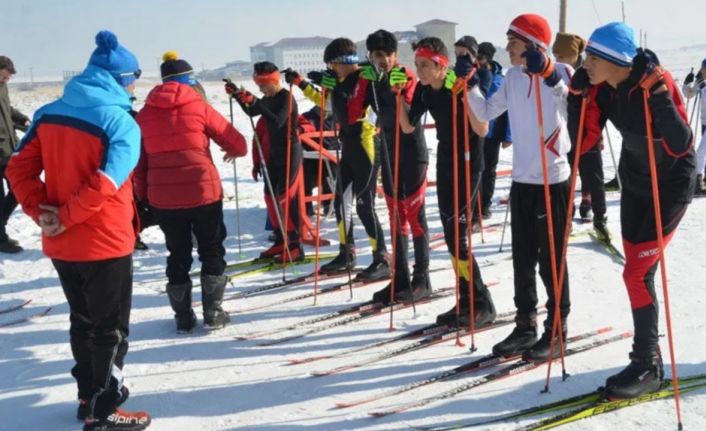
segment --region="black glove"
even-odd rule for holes
[[[456,61],[454,68],[454,71],[457,77],[462,78],[467,77],[473,68],[473,60],[469,54],[465,54],[460,56],[457,56]]]
[[[591,87],[590,79],[585,68],[581,67],[576,70],[571,80],[570,88],[572,93],[577,94],[583,93]]]
[[[292,68],[288,68],[283,71],[284,73],[285,82],[288,84],[293,85],[299,86],[302,81],[302,78],[300,74],[296,71],[291,69]]]
[[[695,75],[692,70],[686,77],[684,80],[684,85],[689,85],[694,82],[695,78]]]
[[[310,71],[307,75],[308,79],[313,83],[319,86],[324,88],[331,89],[336,86],[336,73],[331,69],[327,69],[324,71]]]
[[[637,55],[633,58],[632,63],[633,63],[629,78],[633,82],[640,82],[644,75],[656,67],[660,65],[659,61],[655,53],[648,49],[638,48],[637,51]]]

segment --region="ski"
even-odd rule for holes
[[[598,237],[594,231],[589,231],[588,235],[590,236],[592,240],[601,245],[605,248],[607,252],[614,261],[624,266],[625,262],[625,257],[611,242],[607,242]]]
[[[268,346],[280,344],[305,337],[305,336],[324,331],[358,321],[388,313],[392,310],[395,311],[405,309],[413,306],[412,302],[395,303],[387,306],[378,303],[371,306],[364,310],[326,325],[311,328],[296,334],[258,343],[257,346]],[[415,305],[420,305],[453,295],[455,293],[453,288],[446,288],[433,293],[428,297],[417,301]]]
[[[368,365],[428,347],[456,338],[457,328],[450,328],[445,325],[436,325],[439,333],[426,337],[404,346],[363,360],[324,371],[315,371],[311,373],[312,376],[319,377],[335,374]],[[514,321],[515,311],[500,314],[493,323],[476,329],[475,333],[480,333],[513,323]],[[461,328],[459,336],[466,336],[470,332],[465,328]],[[363,349],[354,349],[354,351],[359,351]],[[348,354],[351,351],[343,353]]]
[[[398,342],[422,337],[443,335],[448,331],[455,331],[455,328],[450,329],[446,325],[436,324],[431,324],[412,331],[410,331],[395,337],[379,341],[374,343],[361,346],[341,352],[329,355],[314,356],[300,359],[288,359],[289,365],[296,365],[347,356],[356,353],[380,347]],[[495,317],[500,320],[511,313],[503,313]]]
[[[394,396],[425,386],[438,382],[448,380],[464,374],[488,368],[508,362],[512,361],[521,357],[521,354],[508,357],[497,355],[491,353],[478,358],[449,370],[442,372],[419,381],[415,382],[369,397],[350,402],[336,404],[336,408],[345,408],[359,405],[385,398]],[[567,343],[573,343],[597,335],[611,331],[613,328],[608,327],[567,338]],[[514,322],[514,320],[510,320],[508,323]]]
[[[0,322],[0,328],[12,326],[23,323],[28,322],[34,319],[45,316],[54,308],[50,306],[38,312],[35,312],[26,316],[19,318],[3,322]]]
[[[266,258],[257,257],[247,260],[233,263],[225,265],[225,273],[232,273],[240,270],[249,269],[250,266],[260,265],[281,264],[280,256],[276,262],[274,257],[264,257]],[[326,259],[335,257],[336,253],[330,252],[325,253],[320,253],[319,259]],[[314,255],[304,257],[304,263],[311,263],[314,259]],[[201,271],[194,271],[189,274],[192,276],[199,276]],[[293,263],[289,263],[290,266]],[[295,264],[299,262],[294,262]]]
[[[670,398],[674,396],[674,391],[670,382],[663,382],[662,387],[657,391],[644,394],[636,398],[616,400],[606,400],[602,398],[589,404],[588,406],[579,407],[519,428],[517,431],[541,431],[555,428],[559,426],[596,416],[602,414],[612,412],[624,408],[657,400]],[[702,381],[684,386],[680,386],[680,394],[684,394],[698,390],[706,389],[706,381]]]
[[[414,426],[415,429],[426,431],[448,431],[458,429],[489,425],[508,421],[521,419],[550,413],[571,408],[584,407],[589,404],[599,402],[603,395],[603,387],[593,391],[541,405],[527,408],[514,412],[480,420],[456,421],[443,424],[432,425]],[[679,378],[680,390],[683,385],[688,385],[696,383],[706,383],[706,374],[695,375]],[[672,384],[672,379],[663,381],[660,391],[671,388]]]
[[[18,304],[0,309],[0,314],[4,314],[9,313],[13,311],[15,311],[25,307],[27,305],[32,302],[32,299],[28,299]]]
[[[435,402],[450,398],[458,394],[482,385],[521,373],[527,371],[535,369],[545,364],[547,361],[539,362],[532,362],[521,360],[515,363],[510,364],[498,370],[451,389],[421,400],[396,406],[391,407],[386,410],[375,411],[368,414],[375,417],[381,417],[402,412],[427,405]],[[566,349],[564,353],[565,357],[584,352],[597,347],[632,337],[632,332],[625,332],[608,338],[597,340],[582,346]]]

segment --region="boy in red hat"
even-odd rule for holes
[[[546,20],[539,15],[525,14],[517,17],[509,24],[507,49],[513,67],[509,69],[502,86],[487,100],[476,87],[469,92],[469,102],[472,110],[480,120],[490,120],[508,111],[513,135],[513,169],[510,199],[512,224],[511,223],[516,315],[516,326],[509,336],[492,348],[497,355],[508,356],[522,353],[525,360],[546,360],[549,354],[556,301],[559,301],[561,328],[556,335],[566,337],[566,319],[570,310],[568,270],[562,285],[560,298],[555,297],[552,272],[547,214],[544,195],[544,178],[541,151],[546,152],[556,258],[555,263],[558,271],[563,253],[563,237],[569,197],[569,164],[566,157],[570,144],[566,123],[566,102],[567,86],[563,83],[558,69],[546,53],[550,45],[552,32]],[[537,310],[536,275],[535,268],[538,262],[540,276],[546,288],[548,316],[544,323],[544,335],[537,341]],[[542,148],[538,150],[540,131],[537,116],[536,88],[533,84],[533,75],[539,75],[545,136]]]

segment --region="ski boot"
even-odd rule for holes
[[[511,357],[520,354],[534,345],[537,341],[536,314],[531,317],[516,317],[516,325],[512,332],[503,340],[493,346],[492,350],[494,354],[504,357]]]
[[[547,361],[550,355],[552,334],[552,327],[553,319],[549,317],[544,324],[545,327],[544,332],[538,341],[523,353],[522,357],[524,361],[535,362],[542,362]],[[566,319],[561,319],[561,330],[556,333],[554,338],[553,355],[556,358],[560,353],[559,335],[561,336],[564,343],[566,342]]]
[[[658,390],[664,375],[662,359],[659,351],[649,355],[639,356],[634,353],[629,354],[631,363],[617,374],[612,376],[607,379],[605,389],[605,396],[609,399],[625,399],[638,397],[641,395]]]
[[[456,306],[437,316],[436,323],[440,325],[445,325],[450,328],[457,328],[457,321],[461,328],[470,328],[469,282],[462,278],[460,280],[459,312],[458,321],[456,317]],[[489,290],[485,286],[474,293],[474,324],[475,328],[480,328],[490,325],[494,320],[496,316],[496,311]]]
[[[386,252],[378,250],[373,252],[373,260],[371,264],[357,275],[355,279],[357,281],[361,281],[370,282],[383,279],[390,277],[390,264]]]
[[[582,195],[582,199],[579,206],[579,214],[582,221],[590,221],[592,217],[592,212],[590,195]]]
[[[77,409],[77,419],[83,421],[90,416],[90,399],[79,398],[79,405]],[[116,402],[116,406],[122,405],[129,397],[130,392],[126,386],[122,385],[120,389],[120,393],[119,397]]]
[[[606,225],[607,217],[602,215],[594,217],[593,224],[594,230],[599,241],[609,244],[611,243],[611,236],[609,231]]]
[[[332,274],[352,270],[356,264],[356,257],[354,248],[349,245],[341,244],[339,247],[339,254],[334,259],[320,267],[319,272],[321,274]]]
[[[231,321],[228,313],[222,309],[222,302],[228,278],[224,275],[201,275],[202,299],[204,323],[204,327],[209,330],[223,328]]]
[[[186,283],[176,284],[169,283],[166,288],[170,304],[175,313],[176,327],[177,334],[190,333],[195,326],[197,320],[191,304],[192,300],[191,294],[192,290],[192,284],[190,280]]]
[[[140,431],[145,429],[151,424],[151,418],[149,414],[143,411],[137,412],[128,412],[116,407],[115,411],[103,419],[98,419],[91,416],[85,419],[83,431]]]

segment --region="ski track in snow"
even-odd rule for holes
[[[566,359],[571,378],[561,383],[559,363],[554,363],[550,394],[540,395],[546,374],[546,367],[478,388],[445,401],[381,419],[370,418],[367,412],[386,406],[425,397],[458,384],[459,380],[439,383],[403,395],[344,410],[332,409],[336,402],[349,401],[415,381],[470,360],[468,349],[456,347],[450,342],[337,375],[313,379],[308,373],[349,363],[379,352],[372,350],[342,358],[286,367],[287,359],[337,352],[390,337],[387,314],[276,346],[258,348],[253,341],[233,341],[234,335],[283,326],[369,298],[383,283],[355,289],[352,302],[347,290],[320,297],[316,306],[309,300],[234,315],[231,327],[209,334],[199,325],[192,335],[177,336],[166,296],[157,292],[163,288],[166,250],[161,232],[154,226],[142,234],[150,250],[135,252],[135,279],[129,350],[124,371],[132,395],[125,408],[148,410],[154,418],[150,430],[188,430],[407,429],[409,424],[427,424],[499,414],[592,390],[627,364],[630,341],[624,341]],[[73,363],[68,342],[68,309],[51,262],[42,254],[38,228],[20,211],[14,212],[7,231],[27,249],[23,254],[2,256],[0,263],[0,305],[15,304],[30,297],[33,301],[23,309],[1,316],[0,322],[54,307],[48,315],[0,330],[0,430],[79,430],[83,424],[75,420],[76,388],[69,371]],[[680,375],[706,372],[702,335],[706,329],[703,287],[706,199],[697,199],[690,207],[667,253],[673,319]],[[568,260],[573,308],[569,321],[570,335],[610,324],[619,332],[633,328],[626,294],[620,267],[585,235],[570,243]],[[250,179],[251,155],[238,160],[242,257],[237,252],[235,202],[225,202],[225,219],[229,234],[226,243],[228,262],[254,257],[268,244],[264,230],[265,209],[261,197],[263,185]],[[614,428],[617,422],[623,430],[670,429],[677,427],[672,399],[630,408],[564,427],[568,430],[602,430]],[[500,260],[496,265],[483,269],[483,278],[500,283],[491,290],[499,312],[513,309],[512,262],[501,258],[509,255],[509,228],[502,257],[497,252],[502,228],[485,234],[485,244],[474,234],[474,250],[480,260]],[[451,298],[418,307],[416,317],[410,309],[395,313],[396,334],[432,323],[436,315],[453,306]],[[682,398],[684,424],[689,430],[706,429],[705,390]],[[61,94],[59,87],[31,92],[10,91],[14,106],[27,114]],[[230,310],[268,303],[310,290],[309,284],[225,303]],[[234,280],[226,294],[281,279],[281,271]],[[476,335],[477,356],[488,353],[491,346],[509,333],[508,326]],[[223,179],[225,196],[234,195],[232,165],[222,163],[217,145],[211,148]],[[228,102],[219,84],[207,82],[206,89],[214,106],[228,116]],[[609,227],[619,239],[619,194],[608,193]],[[441,232],[434,187],[426,193],[431,233]],[[370,262],[370,249],[359,221],[355,223],[360,267]],[[249,121],[235,105],[235,126],[250,140],[252,136]],[[451,269],[431,275],[435,288],[453,286]],[[432,266],[449,266],[444,248],[432,252]],[[498,180],[495,201],[509,193],[509,178]],[[607,180],[614,176],[608,147],[603,154]],[[499,169],[509,168],[512,150],[503,150]],[[491,222],[503,221],[505,206],[495,206]],[[335,225],[330,218],[325,225],[325,237],[335,239]],[[518,423],[501,423],[482,429],[511,430]],[[136,96],[142,101],[153,83],[142,83]],[[378,214],[388,230],[387,213],[378,199]],[[427,131],[427,144],[435,148],[435,131]],[[296,92],[301,111],[312,106]],[[619,152],[620,136],[611,128],[615,150]],[[667,341],[660,342],[668,363]],[[311,270],[311,265],[297,268],[302,274]],[[539,282],[540,302],[547,298]],[[661,332],[667,331],[662,311]],[[433,180],[435,167],[432,162],[429,178]],[[194,301],[200,300],[200,293],[194,289]],[[336,244],[321,250],[336,251]],[[685,60],[678,65],[686,72]],[[590,227],[574,225],[577,230]]]

